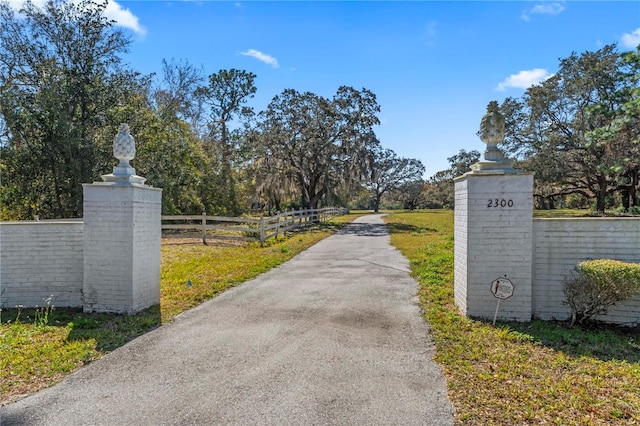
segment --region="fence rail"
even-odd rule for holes
[[[162,215],[162,238],[195,238],[202,239],[203,244],[207,244],[207,240],[226,240],[264,243],[268,239],[277,236],[293,229],[330,219],[335,216],[347,214],[348,209],[330,207],[321,209],[312,209],[283,212],[273,216],[256,218],[209,216],[204,213],[200,215]]]

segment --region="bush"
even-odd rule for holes
[[[623,206],[619,206],[615,211],[616,214],[622,216],[640,216],[640,206],[632,206],[627,209],[626,210]]]
[[[640,264],[626,263],[621,261],[606,259],[600,259],[581,262],[576,267],[573,277],[564,283],[565,304],[569,306],[572,312],[572,326],[575,322],[582,323],[597,315],[603,315],[607,313],[609,307],[616,303],[631,298],[635,292],[640,291]]]

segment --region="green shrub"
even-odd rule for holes
[[[565,304],[569,306],[572,312],[572,326],[576,321],[582,323],[598,315],[606,314],[609,307],[616,303],[631,298],[635,292],[640,291],[640,264],[630,263],[607,259],[598,259],[581,262],[577,265],[573,277],[564,283]]]

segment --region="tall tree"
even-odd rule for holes
[[[322,198],[333,194],[348,181],[358,181],[365,173],[367,152],[378,143],[372,127],[379,122],[375,114],[380,110],[374,94],[365,89],[360,91],[347,87],[340,87],[334,98],[330,100],[309,92],[301,93],[289,88],[273,99],[266,110],[260,114],[259,135],[253,142],[258,146],[255,151],[279,160],[280,174],[286,179],[294,179],[300,192],[302,206],[316,208]]]
[[[231,69],[229,70],[222,70],[209,76],[208,85],[199,87],[196,92],[200,99],[210,108],[208,124],[208,142],[205,147],[208,154],[213,157],[217,157],[219,164],[219,172],[216,179],[217,183],[215,189],[222,198],[221,203],[227,207],[228,213],[240,213],[240,208],[236,192],[234,175],[236,172],[234,163],[237,159],[237,149],[244,129],[241,123],[253,116],[253,110],[245,105],[252,98],[257,90],[255,84],[256,74],[242,70]],[[232,127],[234,122],[239,125]]]
[[[620,55],[620,65],[622,81],[614,97],[621,106],[611,111],[612,120],[605,122],[603,126],[597,128],[587,133],[586,138],[590,144],[603,145],[616,157],[618,166],[620,171],[616,189],[620,191],[622,204],[625,210],[634,207],[640,208],[640,198],[638,194],[640,190],[640,44],[635,51],[625,52]],[[596,114],[607,109],[607,105],[598,104],[593,107],[591,112]]]
[[[332,103],[338,115],[339,127],[338,143],[340,150],[344,182],[358,182],[363,176],[370,153],[379,147],[379,142],[373,129],[380,124],[377,114],[381,111],[375,94],[366,88],[357,90],[349,86],[340,86],[333,98]]]
[[[176,119],[189,123],[195,136],[201,136],[201,126],[203,111],[202,99],[197,95],[197,91],[204,81],[204,71],[185,60],[162,60],[162,80],[159,87],[155,90],[153,95],[158,112],[160,116],[170,122]]]
[[[417,180],[413,181],[409,181],[402,184],[385,197],[390,203],[401,206],[404,209],[413,210],[424,206],[426,201],[424,197],[425,191],[425,182],[422,180]]]
[[[315,207],[328,188],[327,181],[331,178],[330,174],[336,154],[337,126],[336,114],[329,101],[310,92],[300,93],[289,88],[272,100],[267,109],[261,115],[261,134],[258,140],[261,148],[256,151],[268,156],[279,159],[280,175],[286,179],[289,175],[294,178],[301,195],[301,206],[306,207],[311,206]]]
[[[382,196],[391,191],[399,188],[404,184],[421,180],[425,169],[420,160],[415,159],[398,157],[396,153],[389,149],[384,149],[380,147],[372,151],[370,159],[370,178],[367,183],[374,196],[374,211],[378,213]]]
[[[509,124],[515,124],[508,132],[505,146],[511,153],[520,154],[522,159],[527,159],[526,167],[532,167],[540,176],[548,179],[542,190],[540,184],[545,179],[539,179],[536,184],[536,192],[547,197],[578,192],[596,198],[596,209],[604,213],[607,196],[619,189],[619,180],[631,163],[627,159],[633,151],[632,138],[620,138],[621,134],[618,130],[607,137],[599,129],[610,129],[638,85],[637,81],[627,78],[622,57],[617,51],[615,45],[607,45],[595,52],[573,53],[569,58],[561,59],[558,72],[542,84],[529,88],[521,101],[506,100],[501,109]],[[556,161],[548,161],[550,155]]]
[[[4,216],[23,218],[38,214],[44,217],[80,216],[82,208],[82,183],[90,182],[97,177],[96,165],[101,163],[100,154],[95,138],[96,129],[106,124],[108,108],[123,98],[123,82],[129,82],[137,76],[122,70],[120,55],[128,49],[129,39],[103,15],[107,3],[87,0],[72,2],[49,0],[41,9],[28,0],[18,17],[8,3],[0,1],[0,111],[5,128],[2,144],[3,181],[0,187]]]

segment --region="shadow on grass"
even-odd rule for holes
[[[2,309],[2,322],[7,323],[33,324],[67,328],[70,330],[67,337],[67,341],[88,340],[93,339],[96,343],[96,350],[102,352],[109,352],[123,345],[145,333],[161,325],[161,312],[158,304],[134,315],[129,315],[106,313],[84,313],[81,308],[74,309],[70,308],[54,308],[45,314],[44,309]]]
[[[586,326],[571,326],[566,322],[537,320],[530,323],[520,323],[514,322],[502,323],[502,326],[506,326],[511,330],[532,338],[534,342],[575,357],[590,357],[605,361],[617,360],[632,363],[640,363],[640,327],[626,327],[597,323],[590,324]]]
[[[416,235],[420,235],[424,234],[435,233],[439,231],[435,228],[425,227],[421,227],[409,224],[401,223],[387,223],[386,225],[391,233],[410,233]]]
[[[395,234],[400,233],[421,234],[425,234],[437,232],[437,230],[432,228],[415,226],[410,224],[396,223],[379,224],[359,223],[351,223],[340,230],[339,234],[347,234],[359,236],[376,236],[385,235],[391,233]]]
[[[95,314],[83,313],[70,323],[71,330],[67,340],[74,340],[95,339],[97,344],[95,349],[105,352],[109,352],[121,346],[153,329],[155,329],[162,324],[160,307],[156,305],[134,315],[110,314]]]

